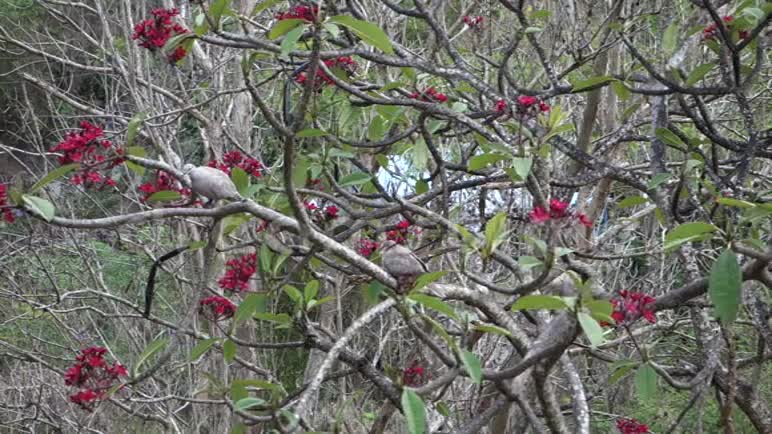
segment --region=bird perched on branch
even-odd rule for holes
[[[415,282],[418,276],[427,272],[428,270],[425,264],[409,249],[390,240],[386,240],[382,245],[382,265],[387,272],[396,278],[399,286],[398,292],[403,293],[411,289]]]
[[[226,199],[240,201],[246,200],[240,194],[234,183],[228,175],[220,169],[204,166],[195,166],[191,164],[186,164],[183,168],[184,173],[190,177],[191,181],[191,189],[196,194],[207,198],[214,202],[221,199]]]

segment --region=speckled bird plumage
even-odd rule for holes
[[[382,264],[385,270],[396,278],[405,277],[416,277],[428,271],[425,264],[409,249],[392,241],[388,240],[383,243],[382,248]]]
[[[191,188],[194,193],[208,198],[214,201],[224,199],[238,200],[242,199],[235,185],[228,175],[219,169],[205,166],[194,167],[193,165],[187,164],[184,169],[191,179]]]

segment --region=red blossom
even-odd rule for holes
[[[483,20],[484,22],[484,17],[482,16],[464,16],[462,20],[465,24],[471,28],[478,30],[482,28]]]
[[[318,6],[313,6],[297,5],[286,11],[288,12],[278,13],[274,16],[277,20],[294,19],[299,19],[304,20],[309,22],[313,22],[318,14],[319,10]]]
[[[187,52],[185,48],[181,46],[177,46],[175,50],[168,55],[168,61],[173,64],[178,62],[184,58],[186,56]]]
[[[408,367],[403,370],[402,381],[405,386],[414,387],[418,387],[427,383],[429,378],[428,373],[427,373],[422,361],[414,360]]]
[[[524,117],[537,115],[539,112],[544,113],[550,111],[550,106],[535,96],[521,95],[516,100],[516,110],[518,114]]]
[[[3,220],[10,224],[14,223],[15,219],[13,212],[12,212],[10,203],[8,201],[7,190],[7,186],[4,184],[0,184],[0,211],[2,215]]]
[[[358,65],[350,56],[342,56],[340,57],[324,60],[323,62],[328,69],[339,68],[345,72],[349,76],[355,72]],[[314,86],[316,90],[320,90],[325,86],[329,86],[334,85],[334,81],[323,69],[317,68],[315,75]],[[302,85],[306,83],[308,77],[306,72],[301,72],[296,75],[294,79],[297,83]]]
[[[179,15],[179,10],[175,8],[169,9],[158,8],[151,11],[153,18],[149,18],[142,21],[135,25],[132,40],[139,40],[139,46],[154,51],[165,46],[169,39],[174,36],[186,33],[189,30],[179,24],[173,22],[173,17]],[[178,47],[175,51],[170,54],[168,58],[169,62],[175,62],[181,60],[186,54],[185,50]]]
[[[501,99],[495,103],[494,107],[494,111],[501,113],[507,112],[508,106],[505,100]]]
[[[618,325],[629,325],[642,316],[651,323],[656,323],[656,318],[650,306],[656,299],[646,294],[636,292],[632,292],[625,290],[619,291],[620,298],[616,298],[610,299],[614,309],[611,316]]]
[[[568,215],[567,210],[569,204],[567,202],[563,202],[555,198],[552,198],[549,205],[550,217],[553,218],[563,218]]]
[[[529,214],[529,218],[532,223],[536,224],[540,224],[550,220],[550,215],[544,208],[540,206],[536,206]]]
[[[71,133],[49,151],[63,154],[57,158],[60,165],[78,163],[79,167],[75,174],[71,176],[70,182],[75,185],[83,185],[87,187],[95,187],[114,186],[116,182],[108,176],[102,175],[99,171],[108,171],[125,161],[124,150],[113,145],[111,141],[104,139],[100,139],[103,135],[103,129],[87,121],[81,121],[80,126],[80,131]]]
[[[200,305],[200,311],[203,316],[209,320],[215,322],[230,318],[235,314],[236,306],[227,298],[220,296],[213,296],[202,299],[199,303]]]
[[[704,28],[702,32],[702,41],[715,39],[718,33],[718,26],[716,23],[712,23]],[[722,19],[726,27],[731,31],[732,24],[734,20],[733,16],[724,16]],[[750,35],[747,30],[740,30],[738,33],[738,37],[742,40],[749,39]]]
[[[338,217],[339,210],[338,207],[334,206],[335,205],[330,205],[325,208],[324,212],[327,219],[330,220],[334,219]]]
[[[315,203],[307,201],[304,201],[304,207],[305,207],[307,211],[312,213],[318,210],[319,208]]]
[[[251,253],[236,259],[232,259],[226,262],[227,269],[225,274],[218,282],[219,286],[223,289],[236,292],[246,291],[249,286],[249,280],[256,271],[256,253]]]
[[[397,229],[391,230],[386,232],[386,238],[399,244],[404,244],[407,239],[408,234],[408,230],[412,224],[407,220],[402,220],[395,225]]]
[[[550,110],[550,106],[544,102],[540,100],[539,105],[539,110],[544,113],[549,112]]]
[[[100,347],[91,347],[81,350],[76,357],[76,363],[65,371],[64,375],[65,385],[76,387],[81,390],[70,396],[70,401],[79,405],[83,410],[91,411],[96,402],[102,399],[106,391],[112,387],[118,378],[127,375],[127,370],[119,362],[115,362],[111,365],[104,359],[107,349]]]
[[[263,231],[268,228],[269,222],[266,220],[261,220],[260,224],[257,226],[256,231],[258,233],[262,232]]]
[[[584,226],[588,228],[590,228],[593,226],[593,222],[584,214],[579,213],[577,217],[580,223]]]
[[[225,153],[223,156],[222,161],[212,160],[207,163],[207,166],[217,168],[229,175],[234,167],[239,167],[247,173],[255,177],[261,177],[264,166],[260,161],[252,157],[243,155],[240,151],[236,150]]]
[[[531,96],[522,95],[517,98],[517,104],[522,108],[528,109],[529,108],[534,105],[538,103],[538,98]]]
[[[621,418],[617,420],[616,425],[617,428],[621,434],[644,434],[649,433],[649,429],[647,425],[639,423],[636,419],[629,419]]]
[[[412,99],[417,99],[421,101],[428,102],[444,103],[448,101],[448,97],[444,94],[439,92],[433,87],[430,87],[420,92],[413,92],[408,96]]]
[[[371,256],[379,247],[379,243],[368,238],[361,238],[357,243],[357,250],[362,256],[367,257]]]

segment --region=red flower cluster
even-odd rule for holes
[[[484,17],[480,16],[474,16],[476,17],[468,16],[464,16],[462,20],[466,25],[473,29],[477,30],[481,28],[484,20]]]
[[[715,23],[713,23],[704,28],[702,32],[702,41],[715,39],[718,33],[718,25]],[[733,16],[724,16],[722,19],[727,28],[731,28],[731,24],[734,20]],[[738,31],[739,38],[743,40],[748,39],[750,36],[749,32],[745,30]]]
[[[636,419],[626,419],[622,418],[617,420],[616,424],[617,428],[621,434],[645,434],[649,433],[649,429],[647,425],[639,423]]]
[[[339,209],[336,205],[329,205],[323,208],[323,209],[315,203],[308,201],[304,201],[304,205],[306,210],[314,221],[318,224],[336,219],[338,217]]]
[[[403,370],[402,382],[405,386],[414,387],[418,387],[427,383],[429,376],[422,364],[422,362],[418,360],[414,360],[408,367]]]
[[[176,23],[171,19],[179,14],[179,10],[175,8],[169,9],[158,8],[150,11],[154,18],[148,18],[135,25],[134,32],[132,35],[132,40],[140,40],[139,45],[152,51],[163,47],[171,37],[182,34],[187,33],[188,29]],[[178,61],[185,57],[186,53],[185,48],[178,47],[168,56],[168,60],[173,63]]]
[[[76,387],[82,390],[70,396],[70,401],[78,405],[85,410],[91,411],[96,402],[101,399],[119,377],[127,375],[127,371],[120,363],[116,362],[111,365],[105,361],[104,356],[108,350],[101,347],[90,347],[82,350],[76,358],[76,363],[67,370],[64,376],[66,385]]]
[[[508,110],[508,106],[505,100],[501,99],[495,103],[494,107],[494,111],[498,113],[504,113]]]
[[[357,243],[357,250],[362,256],[367,257],[371,256],[379,247],[379,243],[368,238],[361,238]]]
[[[298,5],[291,8],[286,12],[274,14],[277,20],[294,19],[299,19],[304,20],[309,22],[313,22],[318,14],[319,10],[318,6],[310,6]]]
[[[576,218],[579,222],[581,224],[589,228],[593,225],[592,221],[585,215],[581,213],[573,214],[568,211],[568,203],[554,198],[550,200],[549,211],[540,206],[536,206],[529,214],[530,221],[535,224],[540,224],[555,219],[561,219],[572,216]]]
[[[60,165],[76,163],[80,164],[79,170],[70,178],[70,182],[75,185],[82,185],[86,187],[97,186],[116,186],[115,181],[108,176],[101,175],[97,170],[109,170],[125,161],[124,152],[122,148],[114,146],[111,141],[99,138],[103,136],[103,129],[84,120],[80,125],[81,131],[68,134],[64,139],[49,151],[64,153],[57,158]]]
[[[230,318],[235,314],[236,306],[227,298],[219,296],[213,296],[202,299],[200,302],[200,312],[206,319],[215,322]]]
[[[338,216],[339,209],[335,206],[333,205],[329,205],[331,206],[327,206],[324,210],[325,218],[329,220],[331,220],[337,218]]]
[[[10,224],[14,223],[15,219],[14,215],[11,209],[11,206],[8,201],[7,190],[7,186],[4,184],[0,184],[0,213],[2,213],[3,220]]]
[[[217,160],[210,160],[207,166],[217,168],[229,175],[234,167],[239,167],[247,173],[255,177],[261,177],[264,167],[260,161],[251,157],[243,155],[242,153],[236,150],[225,153],[221,162]]]
[[[630,324],[642,316],[651,323],[656,323],[656,318],[653,311],[649,307],[656,299],[643,293],[632,292],[625,290],[619,292],[621,299],[615,298],[611,300],[614,310],[611,315],[617,325]]]
[[[427,102],[431,102],[444,103],[448,101],[448,97],[444,94],[439,92],[433,87],[430,87],[421,92],[414,92],[409,95],[409,98],[413,99],[417,99],[421,101]]]
[[[355,72],[358,65],[350,56],[342,56],[336,58],[324,60],[323,62],[328,69],[339,68],[345,72],[349,76]],[[325,71],[320,68],[318,68],[315,74],[314,87],[319,90],[324,86],[329,86],[334,85],[334,81]],[[305,72],[301,72],[294,77],[294,80],[299,84],[305,84],[309,78]]]
[[[256,265],[256,253],[251,253],[236,259],[232,259],[226,262],[227,269],[225,275],[217,282],[222,289],[238,292],[244,291],[248,289],[249,280],[257,270]]]
[[[403,220],[396,224],[396,229],[392,230],[386,232],[386,238],[399,244],[404,244],[407,238],[408,234],[408,230],[412,224],[407,220]]]
[[[146,195],[140,200],[144,202],[153,194],[160,191],[174,191],[180,193],[181,196],[185,197],[191,195],[191,190],[183,187],[179,181],[168,173],[162,170],[158,170],[156,174],[156,178],[155,182],[144,183],[137,188]]]
[[[550,111],[550,106],[536,97],[532,96],[521,95],[516,99],[517,105],[517,110],[518,114],[523,115],[531,115],[535,114],[537,109],[540,112],[544,113]]]

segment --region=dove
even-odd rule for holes
[[[195,166],[191,164],[186,164],[183,169],[185,174],[189,176],[191,180],[191,188],[194,193],[209,198],[213,203],[221,199],[244,200],[238,191],[234,183],[226,173],[219,169],[205,166]]]
[[[386,240],[382,245],[382,265],[387,272],[396,278],[399,285],[398,292],[403,293],[412,287],[417,277],[428,271],[426,265],[409,249],[390,240]]]

